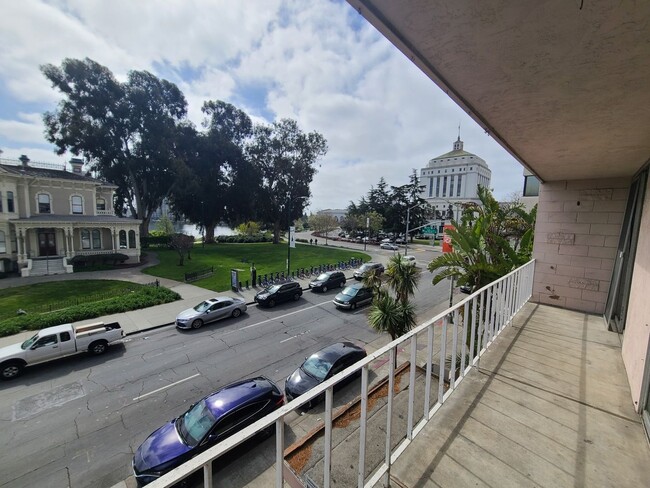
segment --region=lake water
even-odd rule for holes
[[[182,226],[182,233],[195,236],[196,237],[201,237],[201,231],[195,225],[187,224]],[[214,233],[215,237],[222,235],[234,235],[237,233],[232,229],[225,226],[217,226]]]

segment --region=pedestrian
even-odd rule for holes
[[[314,244],[313,243],[313,239],[311,237],[310,239],[310,245]]]
[[[317,238],[316,240],[315,238],[315,244],[317,247],[318,242]]]

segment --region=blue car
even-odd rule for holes
[[[146,485],[221,441],[284,405],[284,396],[276,385],[270,380],[264,377],[257,377],[230,384],[207,396],[191,406],[185,413],[153,432],[140,446],[135,453],[132,463],[134,474],[139,485]]]

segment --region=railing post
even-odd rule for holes
[[[458,338],[458,330],[459,314],[457,308],[453,313],[453,321],[452,325],[453,329],[452,340],[452,355],[451,359],[450,380],[450,390],[455,388],[457,356]]]
[[[486,292],[486,302],[485,306],[486,320],[486,327],[491,331],[495,329],[495,321],[493,317],[493,313],[494,307],[493,307],[495,296],[494,287],[490,287]]]
[[[471,326],[470,349],[470,364],[474,364],[476,348],[477,323],[477,306],[478,296],[475,296],[472,300],[472,315]]]
[[[363,488],[365,480],[365,460],[366,438],[367,416],[368,386],[368,366],[366,365],[362,368],[361,383],[361,404],[360,427],[360,443],[359,452],[358,475],[358,487]]]
[[[284,416],[277,419],[275,423],[276,431],[276,482],[275,484],[276,488],[283,488],[284,482],[283,476],[284,464]]]
[[[427,331],[427,365],[426,370],[425,389],[424,410],[427,420],[431,419],[430,418],[430,400],[431,386],[432,364],[433,360],[432,355],[433,349],[434,329],[434,325],[433,323],[428,326]]]
[[[444,376],[445,370],[446,350],[447,330],[448,318],[447,314],[443,319],[443,323],[442,327],[441,338],[440,354],[439,363],[439,374],[438,397],[438,401],[441,405],[444,400]]]
[[[394,347],[390,349],[389,358],[389,385],[387,403],[387,418],[386,435],[385,458],[385,463],[387,467],[384,480],[384,485],[389,487],[390,481],[391,459],[391,454],[392,448],[391,444],[392,426],[392,415],[394,395],[395,371],[396,349]]]
[[[333,387],[331,386],[325,390],[325,424],[324,447],[324,482],[323,484],[324,488],[330,488],[331,478],[331,461],[332,439],[332,421]]]
[[[409,397],[407,423],[407,439],[412,440],[413,426],[414,406],[416,361],[417,345],[417,334],[414,334],[411,338],[411,355],[409,373]]]
[[[465,374],[466,362],[466,346],[467,332],[468,320],[469,306],[469,302],[465,302],[464,306],[462,335],[461,348],[461,369],[460,374],[462,378]]]
[[[211,488],[213,487],[212,468],[212,461],[210,461],[203,465],[204,488]]]

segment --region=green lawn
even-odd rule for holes
[[[172,250],[155,249],[161,264],[147,268],[143,271],[153,276],[171,279],[183,282],[185,273],[195,272],[214,266],[215,270],[213,276],[192,282],[198,286],[215,291],[230,290],[230,270],[234,268],[242,270],[239,274],[240,281],[250,280],[250,268],[254,263],[258,276],[286,270],[287,244],[258,243],[240,244],[219,243],[212,245],[206,245],[204,249],[200,244],[195,245],[191,253],[191,260],[185,259],[184,266],[179,266],[179,257],[177,252]],[[291,269],[306,268],[323,264],[332,264],[355,257],[367,262],[371,257],[363,252],[353,250],[297,243],[295,248],[291,249]]]
[[[109,280],[69,280],[67,281],[41,283],[31,285],[0,289],[0,319],[15,316],[18,309],[22,309],[28,312],[41,312],[60,309],[75,304],[75,302],[86,303],[97,301],[113,297],[131,290],[135,290],[145,286],[129,282]]]

